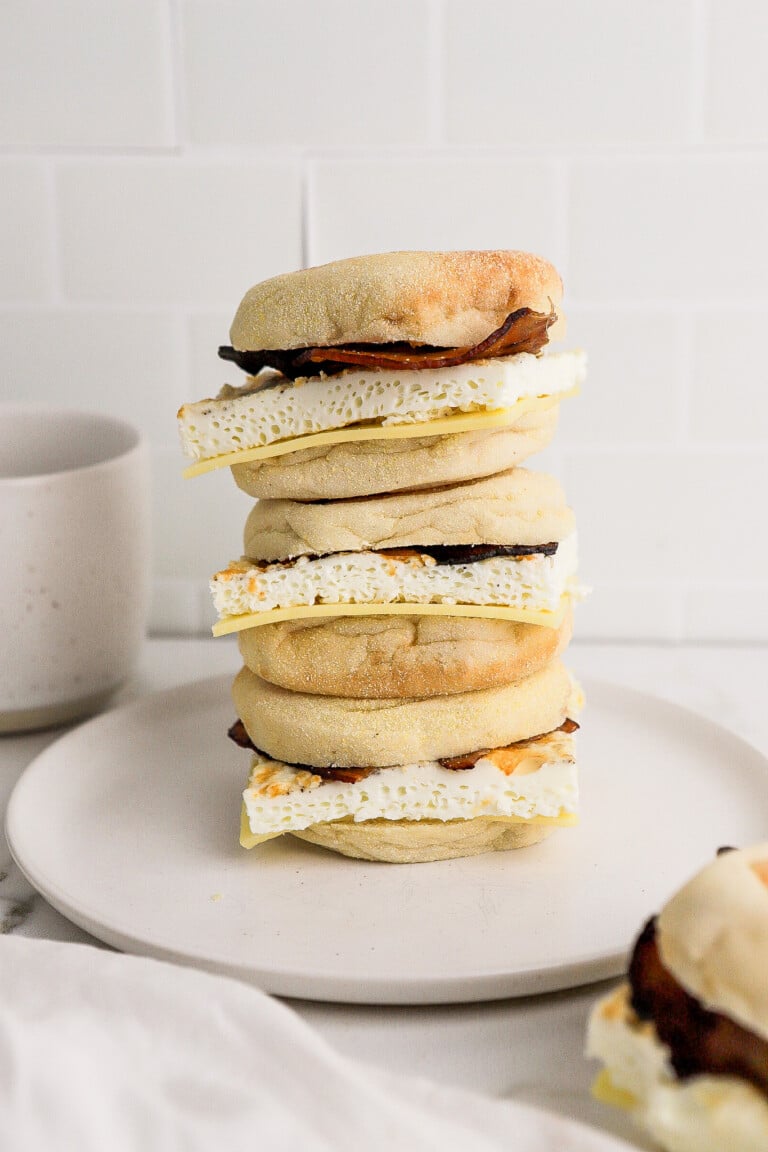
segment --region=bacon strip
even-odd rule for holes
[[[457,366],[475,360],[502,355],[513,355],[525,352],[536,355],[548,341],[548,330],[558,317],[553,306],[548,314],[536,312],[528,308],[521,308],[509,314],[501,326],[480,342],[472,346],[448,348],[409,345],[405,343],[344,345],[332,347],[313,347],[291,350],[238,350],[228,346],[221,346],[218,353],[221,358],[233,362],[253,377],[266,367],[275,368],[290,379],[321,374],[335,374],[350,366],[365,368],[423,370]]]
[[[227,734],[230,739],[234,741],[240,748],[257,752],[258,750],[251,740],[242,721],[238,718],[231,726],[228,730]]]
[[[701,1002],[686,991],[663,965],[659,952],[655,917],[646,924],[635,946],[629,970],[633,1007],[640,1019],[651,1020],[661,1041],[669,1047],[672,1066],[680,1079],[700,1074],[734,1076],[747,1080],[768,1096],[768,1042],[724,1014],[707,1010]]]
[[[453,757],[440,759],[438,763],[446,769],[460,771],[467,770],[474,767],[478,760],[488,755],[494,749],[484,749]],[[580,726],[576,721],[567,718],[560,727],[554,730],[570,734],[578,730]],[[506,747],[515,748],[528,743],[540,737],[532,737]]]
[[[437,565],[462,565],[499,557],[507,557],[518,559],[539,555],[550,556],[555,555],[558,549],[558,542],[547,542],[542,544],[528,545],[480,544],[468,545],[416,545],[398,548],[384,548],[370,550],[375,554],[399,561],[408,561],[425,556],[434,559]],[[295,559],[288,560],[276,559],[268,560],[250,561],[251,566],[265,570],[274,565],[290,567],[295,563]],[[336,553],[311,555],[311,560],[319,560]]]
[[[509,545],[487,544],[463,545],[437,545],[421,546],[410,549],[383,549],[379,550],[382,555],[388,555],[395,559],[401,558],[409,552],[416,554],[425,554],[433,558],[438,565],[460,565],[505,556],[517,559],[537,555],[550,556],[556,554],[558,546],[557,541],[533,545]]]
[[[356,783],[379,769],[350,767],[351,768],[321,767],[302,765],[292,765],[292,767],[299,768],[324,778],[349,783]],[[227,735],[240,747],[267,757],[253,742],[247,732],[242,720],[237,719],[228,730]]]
[[[381,770],[377,768],[343,767],[307,766],[306,770],[316,775],[321,776],[324,780],[348,783],[356,783]]]
[[[357,783],[382,769],[377,768],[321,766],[294,764],[292,767],[320,776],[325,780],[332,780],[348,783]],[[455,757],[439,759],[438,763],[443,767],[450,770],[464,770],[472,768],[480,758],[488,754],[489,748]],[[256,747],[248,734],[242,721],[238,718],[229,729],[227,734],[239,747],[250,750],[268,758],[267,754]],[[553,731],[560,731],[569,734],[579,730],[579,723],[567,718],[561,726]],[[540,737],[532,737],[507,747],[516,748]]]

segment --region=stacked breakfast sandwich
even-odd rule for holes
[[[588,1053],[605,1064],[593,1091],[598,1098],[628,1110],[661,1148],[673,1152],[763,1152],[768,1148],[768,843],[740,851],[722,850],[716,859],[684,886],[644,928],[633,950],[627,981],[596,1005],[589,1023]]]
[[[252,753],[251,773],[243,797],[241,843],[248,847],[286,832],[356,858],[396,861],[426,861],[533,844],[557,825],[576,822],[577,788],[573,736],[578,692],[559,658],[571,635],[571,603],[576,593],[576,536],[573,516],[555,479],[519,465],[551,440],[561,398],[576,391],[584,375],[583,354],[543,351],[562,330],[560,277],[546,261],[522,252],[395,253],[351,259],[274,278],[251,289],[241,304],[222,355],[250,374],[242,387],[224,387],[218,398],[184,406],[178,415],[184,451],[194,459],[188,476],[229,465],[240,488],[257,499],[245,525],[244,554],[212,579],[218,634],[237,631],[244,666],[235,681],[233,738]]]

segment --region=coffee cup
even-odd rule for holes
[[[40,407],[0,405],[0,732],[16,732],[65,723],[98,711],[132,672],[144,640],[149,596],[149,530],[150,508],[148,450],[139,432],[126,422],[106,415]]]

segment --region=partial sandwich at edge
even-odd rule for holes
[[[648,922],[634,947],[628,981],[596,1005],[590,1020],[586,1053],[605,1064],[593,1089],[600,1100],[627,1109],[667,1152],[762,1152],[768,1145],[768,843],[738,851],[725,849],[666,904],[659,917]]]

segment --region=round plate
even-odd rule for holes
[[[22,775],[9,802],[6,828],[11,851],[28,878],[59,911],[104,941],[123,950],[179,961],[253,981],[269,992],[294,997],[364,1003],[444,1003],[540,993],[617,975],[623,968],[628,947],[646,918],[723,844],[744,844],[764,838],[768,815],[768,765],[757,751],[706,719],[653,697],[605,684],[586,684],[588,703],[578,740],[583,820],[529,849],[429,864],[395,865],[354,861],[286,837],[247,852],[238,846],[239,810],[250,757],[225,738],[234,716],[228,675],[160,693],[86,723],[44,750]]]

